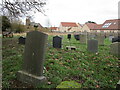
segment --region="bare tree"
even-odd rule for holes
[[[13,16],[17,18],[20,17],[24,16],[28,16],[28,13],[34,13],[32,12],[36,13],[37,11],[43,13],[45,16],[45,10],[43,8],[46,4],[47,0],[3,0],[1,6],[2,6],[1,9],[2,14],[6,16]]]

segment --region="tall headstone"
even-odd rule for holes
[[[81,34],[80,37],[80,43],[85,44],[87,43],[87,34]]]
[[[104,40],[106,38],[102,35],[97,35],[96,38],[98,41],[98,45],[104,45]]]
[[[30,83],[34,85],[40,84],[46,81],[46,77],[43,76],[43,67],[45,55],[46,43],[47,39],[47,35],[41,32],[37,31],[33,31],[28,33],[27,34],[25,46],[24,57],[23,63],[23,67],[21,71],[18,71],[17,76],[18,76],[18,80],[21,80],[19,81]]]
[[[71,34],[68,34],[67,38],[70,40],[71,38]]]
[[[54,36],[53,39],[53,47],[56,48],[62,48],[62,38],[58,36]]]
[[[89,40],[87,42],[87,49],[89,52],[93,52],[94,53],[98,52],[98,41],[93,39]]]
[[[116,43],[112,43],[110,46],[110,53],[116,56],[120,59],[120,42],[114,42]]]

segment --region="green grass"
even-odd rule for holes
[[[107,39],[109,38],[105,39],[105,45],[103,46],[99,46],[99,50],[98,54],[88,52],[86,49],[88,47],[84,44],[80,44],[80,42],[75,40],[73,36],[72,37],[71,41],[67,40],[67,36],[64,36],[63,41],[63,45],[62,49],[58,49],[52,48],[52,38],[54,36],[49,36],[48,39],[48,43],[51,44],[51,45],[47,45],[45,62],[44,65],[46,68],[47,69],[44,74],[47,78],[49,83],[51,84],[38,85],[37,88],[55,88],[63,81],[69,81],[73,80],[81,85],[82,88],[97,88],[101,87],[102,88],[115,88],[116,86],[117,81],[118,83],[120,71],[118,65],[119,67],[119,62],[118,58],[114,56],[109,53],[109,45],[112,43]],[[16,37],[12,38],[4,38],[3,41],[3,87],[7,88],[9,87],[10,89],[11,85],[11,81],[15,79],[16,79],[16,74],[18,70],[21,70],[22,66],[23,55],[24,49],[24,45],[21,45],[17,44],[18,38],[19,37]],[[76,46],[77,48],[75,51],[67,50],[64,47],[69,45]]]

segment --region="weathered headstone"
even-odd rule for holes
[[[120,57],[120,42],[114,42],[116,43],[112,43],[110,46],[110,53],[118,57],[119,59]]]
[[[112,43],[110,46],[110,53],[120,58],[120,42],[114,42],[116,43]]]
[[[98,41],[98,45],[104,45],[104,40],[106,38],[102,35],[97,35],[96,38]]]
[[[25,44],[25,42],[26,38],[24,37],[19,37],[18,39],[18,43],[21,44]]]
[[[88,40],[95,39],[96,35],[94,34],[89,34],[87,37]]]
[[[71,38],[71,34],[68,34],[67,37],[70,41]]]
[[[80,37],[80,43],[86,44],[87,42],[87,34],[81,34]]]
[[[93,39],[89,40],[87,42],[87,49],[89,52],[93,52],[94,53],[98,52],[98,41]]]
[[[53,39],[53,47],[56,48],[62,48],[62,38],[58,36],[54,36]]]
[[[112,43],[116,42],[120,42],[120,36],[112,38]]]
[[[79,34],[75,34],[74,37],[76,40],[80,40],[80,35]]]
[[[37,31],[31,31],[33,32],[28,32],[27,34],[25,46],[24,57],[23,63],[23,67],[21,71],[18,71],[17,76],[18,76],[18,80],[21,80],[19,81],[30,83],[34,85],[40,84],[46,81],[46,77],[43,76],[43,67],[45,55],[45,51],[47,38],[47,35],[41,32]]]

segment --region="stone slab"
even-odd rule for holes
[[[74,46],[66,46],[66,49],[69,50],[76,50],[76,47]]]
[[[19,81],[26,83],[30,83],[34,85],[38,85],[42,83],[46,83],[47,81],[46,77],[44,76],[38,76],[31,74],[28,73],[24,71],[18,71],[17,76]]]

